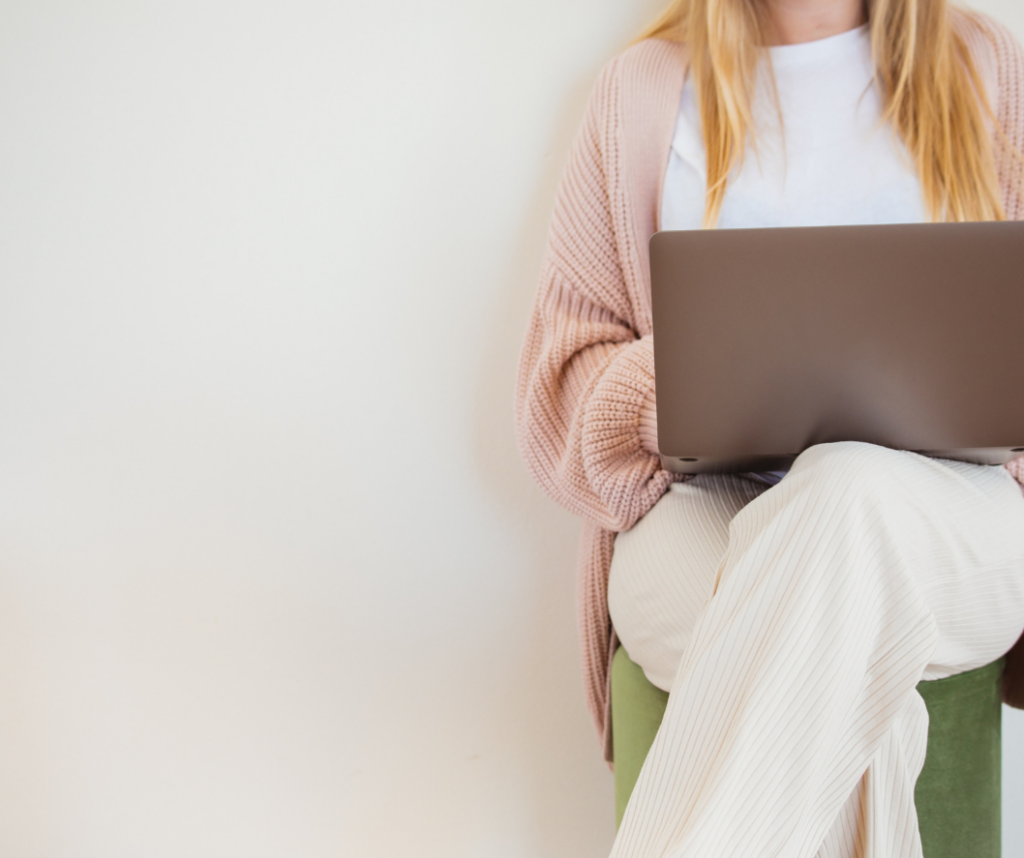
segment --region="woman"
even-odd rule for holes
[[[613,856],[850,856],[868,853],[880,858],[921,855],[912,790],[924,758],[928,716],[915,684],[985,665],[1010,649],[1024,629],[1024,499],[1017,483],[1024,469],[966,465],[855,443],[812,446],[786,474],[699,477],[686,482],[659,467],[647,239],[659,229],[1024,218],[1020,149],[1024,139],[1024,54],[1006,30],[986,18],[948,8],[939,0],[678,0],[644,38],[607,65],[594,90],[559,190],[538,294],[522,355],[517,392],[517,427],[521,450],[535,477],[558,502],[584,518],[579,597],[589,704],[608,751],[608,665],[619,638],[653,683],[671,692],[667,712],[616,839]]]

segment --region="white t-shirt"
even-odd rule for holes
[[[717,227],[738,228],[922,222],[927,218],[920,185],[912,160],[889,123],[881,124],[881,98],[874,82],[869,28],[865,26],[817,41],[767,48],[781,109],[781,128],[766,66],[762,63],[752,102],[756,146],[748,141],[742,168],[729,177]],[[702,225],[706,184],[706,160],[696,95],[691,75],[684,86],[662,195],[661,230],[699,229]],[[782,472],[767,479],[777,482]]]

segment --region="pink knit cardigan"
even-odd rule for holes
[[[657,501],[676,477],[661,467],[653,439],[655,385],[647,240],[659,228],[660,195],[686,69],[686,48],[668,41],[648,38],[611,60],[600,74],[566,165],[551,221],[538,292],[521,355],[516,394],[517,437],[521,453],[536,480],[559,504],[584,518],[578,575],[579,628],[588,705],[611,762],[608,669],[617,641],[607,608],[607,584],[615,534],[633,526]],[[967,41],[999,124],[1018,150],[1024,143],[1024,52],[1006,29],[987,18],[956,11],[955,26]],[[1007,216],[1016,219],[1023,217],[1020,167],[1009,155],[999,155],[997,163]],[[1024,469],[1013,463],[1014,476],[1024,480]]]

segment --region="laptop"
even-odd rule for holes
[[[819,443],[852,440],[981,464],[1002,464],[1024,454],[1024,221],[677,231],[656,233],[650,242],[659,449],[666,467],[681,474],[785,470],[802,450]]]

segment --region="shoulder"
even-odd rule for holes
[[[953,26],[965,40],[970,48],[997,61],[1013,53],[1021,53],[1021,45],[1008,27],[987,14],[973,10],[951,7],[950,13]]]
[[[633,44],[612,60],[616,67],[619,75],[625,78],[656,78],[662,75],[678,73],[685,69],[687,53],[685,46],[681,43],[659,38],[647,38]]]
[[[986,121],[986,126],[995,134],[993,139],[997,173],[1007,216],[1012,219],[1024,218],[1024,196],[1020,193],[1024,182],[1019,154],[1024,150],[1024,50],[1008,28],[986,15],[971,11],[957,10],[953,20],[954,26],[969,51],[985,91],[992,114]]]
[[[667,86],[671,87],[684,75],[687,61],[686,47],[680,43],[658,38],[648,38],[635,43],[609,60],[601,70],[591,95],[591,110],[598,109],[608,118],[626,108],[648,101]]]
[[[968,49],[986,89],[993,108],[998,112],[1008,99],[1019,100],[1024,94],[1024,49],[1009,28],[988,15],[971,10],[951,8],[952,23]]]

